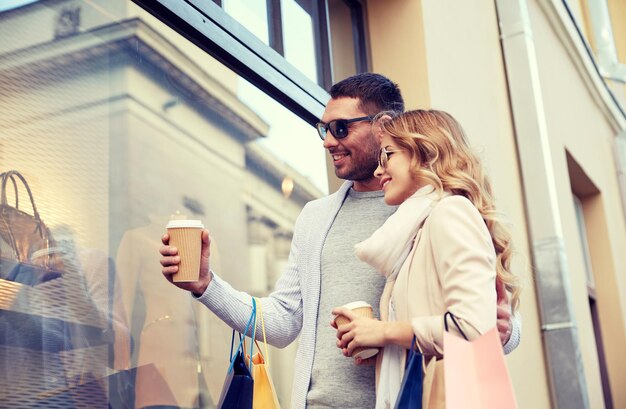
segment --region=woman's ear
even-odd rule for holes
[[[373,130],[372,128],[373,133],[376,137],[379,144],[381,143],[382,135],[383,131],[382,124],[383,123],[392,119],[391,115],[386,114],[384,114],[378,117],[373,125]]]

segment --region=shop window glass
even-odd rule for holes
[[[294,115],[286,108],[268,97],[256,87],[243,79],[239,79],[238,88],[238,96],[244,103],[254,107],[255,112],[266,122],[271,124],[267,137],[258,139],[257,143],[276,155],[284,164],[294,168],[320,191],[328,193],[326,172],[319,171],[324,166],[326,153],[321,144],[320,139],[311,133],[311,127]]]
[[[225,0],[221,3],[224,10],[265,43],[272,47],[297,69],[316,83],[327,89],[334,81],[368,70],[366,50],[363,7],[359,1],[329,0],[322,2],[307,0],[272,0],[245,2],[238,0]]]
[[[135,5],[124,0],[90,1],[61,1],[37,2],[15,9],[0,9],[0,173],[16,169],[28,183],[39,215],[51,235],[49,246],[31,241],[29,260],[19,260],[7,235],[0,235],[0,402],[7,407],[135,407],[165,405],[184,408],[215,407],[228,366],[231,329],[189,296],[161,277],[158,252],[165,225],[173,213],[202,219],[213,235],[212,268],[234,287],[261,296],[271,291],[286,262],[295,219],[306,202],[327,193],[324,152],[314,128]],[[295,345],[284,350],[270,349],[274,380],[283,407],[289,407]],[[18,188],[19,209],[32,216],[30,197],[17,175],[7,179],[4,212],[16,207],[13,180]],[[23,228],[12,222],[14,232]]]

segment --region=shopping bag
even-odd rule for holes
[[[444,363],[445,393],[446,408],[480,409],[516,409],[517,406],[509,374],[504,359],[504,355],[496,326],[474,341],[469,342],[461,330],[453,315],[448,312],[444,316],[445,329],[443,341],[445,358]],[[465,339],[459,337],[447,331],[447,316],[450,317]]]
[[[251,362],[248,366],[244,357],[245,353],[245,347],[244,340],[247,333],[256,319],[256,304],[253,298],[253,306],[252,313],[247,323],[243,336],[239,335],[240,339],[237,349],[233,353],[234,337],[235,331],[233,330],[231,341],[230,363],[217,407],[219,409],[253,409],[253,397],[254,383],[251,372]],[[256,326],[253,326],[251,330],[251,338],[254,339]],[[253,355],[253,350],[254,342],[251,342],[250,351],[250,355]]]
[[[241,351],[237,351],[233,363],[232,369],[227,375],[217,408],[228,409],[252,409],[253,395],[253,380],[248,367],[244,362],[243,356]]]
[[[399,394],[394,409],[422,409],[423,379],[423,354],[419,351],[415,336],[413,336],[413,343],[408,355],[404,374]]]
[[[253,405],[253,409],[280,409],[280,405],[276,393],[269,371],[269,357],[267,348],[266,336],[261,303],[256,301],[257,315],[261,317],[261,327],[263,335],[263,342],[265,349],[265,356],[262,355],[261,348],[257,345],[258,352],[252,358],[252,375],[254,382]]]
[[[435,356],[428,357],[424,357],[425,368],[423,378],[422,409],[446,409],[445,400],[444,366],[444,359],[439,359]]]

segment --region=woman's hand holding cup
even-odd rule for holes
[[[348,357],[353,357],[358,364],[366,364],[369,359],[376,355],[380,351],[376,347],[384,345],[384,328],[384,323],[374,318],[372,307],[365,302],[357,301],[332,310],[333,318],[330,325],[337,330],[337,347],[341,349],[344,355]]]

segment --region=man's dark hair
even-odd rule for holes
[[[385,111],[391,111],[399,113],[404,112],[404,102],[399,87],[385,76],[374,73],[360,73],[347,78],[333,85],[330,90],[330,94],[332,99],[344,97],[357,98],[360,100],[361,109],[369,115],[375,115],[380,112]]]

